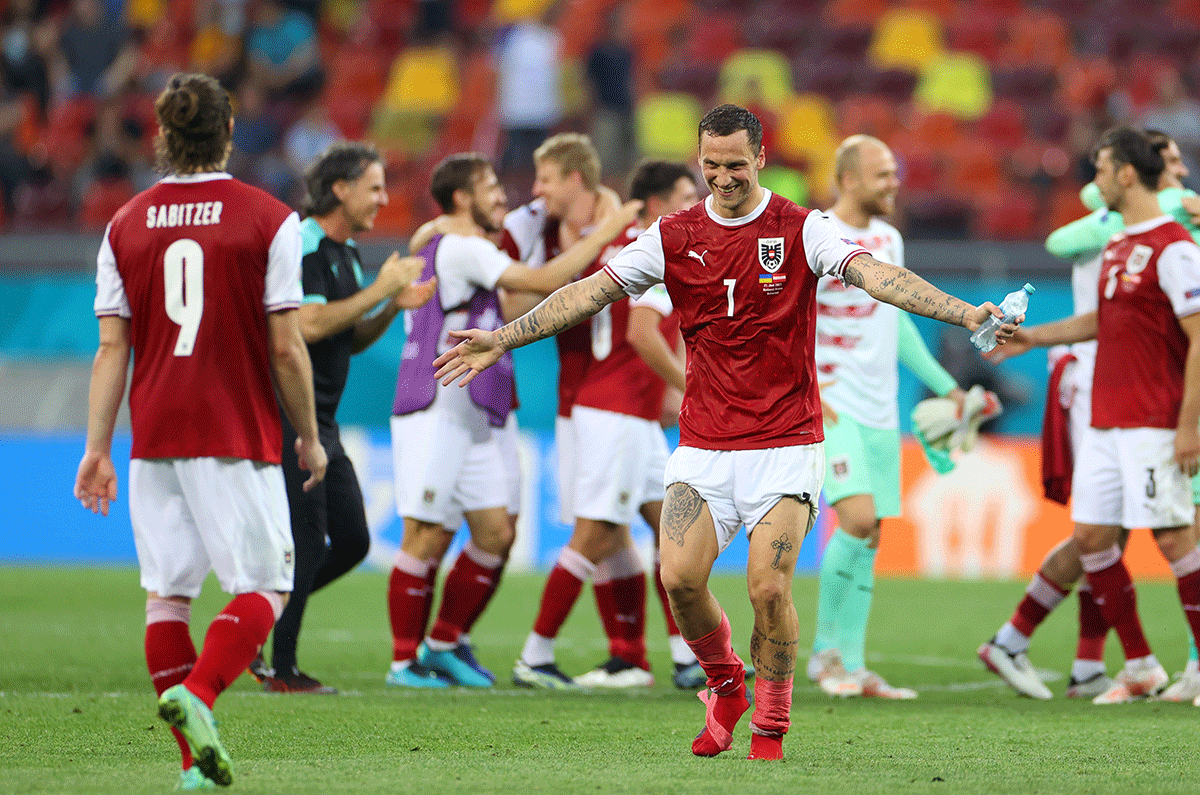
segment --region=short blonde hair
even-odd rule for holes
[[[835,185],[840,186],[843,177],[847,171],[858,168],[860,163],[860,153],[862,145],[868,143],[876,144],[885,151],[890,151],[886,144],[881,140],[873,136],[865,134],[856,134],[847,138],[840,144],[835,152],[834,173]]]
[[[598,152],[588,136],[578,133],[567,132],[554,135],[544,141],[534,153],[534,160],[539,163],[548,160],[558,163],[564,177],[574,172],[579,173],[585,187],[592,191],[600,185],[600,162]]]

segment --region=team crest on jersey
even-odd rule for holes
[[[784,238],[780,237],[773,238],[758,238],[758,257],[761,267],[769,273],[773,273],[779,269],[782,264],[784,256]]]

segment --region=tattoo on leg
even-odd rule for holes
[[[701,497],[693,488],[685,483],[677,482],[668,488],[665,498],[663,511],[662,530],[666,537],[682,548],[684,542],[684,538],[687,531],[700,515],[703,504]]]
[[[782,553],[791,551],[793,546],[790,542],[786,533],[784,533],[777,539],[771,542],[771,546],[776,552],[772,565],[772,569],[778,569],[780,564]]]
[[[779,680],[783,680],[793,676],[795,671],[798,640],[784,641],[773,639],[757,628],[752,632],[751,647],[751,657],[756,667],[764,676]]]

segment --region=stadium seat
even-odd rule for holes
[[[991,79],[987,67],[978,56],[966,53],[947,53],[932,61],[922,73],[914,94],[914,102],[923,110],[930,112],[942,111],[964,119],[977,119],[986,112],[992,101]]]
[[[867,68],[861,61],[842,57],[813,55],[809,54],[793,58],[793,80],[797,91],[819,94],[834,102],[841,101],[850,94],[861,90]]]
[[[944,38],[941,24],[936,16],[930,12],[907,8],[892,8],[883,15],[874,28],[873,36],[868,52],[875,64],[883,69],[894,68],[915,72],[919,71],[944,52]]]
[[[79,215],[79,224],[90,231],[103,231],[118,209],[135,196],[134,187],[128,179],[100,179],[92,183],[85,191]]]
[[[686,30],[692,14],[691,3],[686,0],[630,0],[626,7],[626,25],[631,34],[634,47],[636,68],[646,75],[654,75],[670,54],[673,47],[681,45],[686,38]]]
[[[1073,51],[1073,44],[1069,30],[1062,17],[1047,9],[1026,9],[1007,23],[1008,39],[1001,53],[1001,59],[1011,64],[1033,65],[1057,67],[1069,61]]]
[[[744,105],[749,100],[760,97],[768,107],[780,107],[793,93],[791,70],[786,58],[776,51],[742,49],[729,56],[722,64],[719,80],[718,93],[720,101]]]
[[[720,63],[702,60],[669,59],[660,68],[654,81],[659,91],[691,93],[705,102],[715,94],[720,74]]]
[[[975,54],[991,65],[999,59],[1004,43],[1004,31],[1003,20],[995,15],[978,12],[974,9],[967,9],[953,15],[946,23],[947,49]]]
[[[748,15],[740,26],[747,46],[755,48],[767,48],[787,52],[801,44],[811,27],[815,9],[820,4],[814,0],[771,0],[766,2],[752,4]]]
[[[918,75],[914,72],[899,68],[867,71],[863,76],[862,91],[878,96],[895,105],[903,105],[910,101],[918,81]]]
[[[1103,106],[1109,94],[1116,88],[1117,82],[1116,72],[1111,62],[1104,58],[1073,58],[1061,67],[1058,73],[1059,87],[1055,95],[1062,106],[1069,111],[1077,113],[1092,110]]]
[[[833,25],[852,25],[873,26],[886,12],[888,4],[885,0],[833,0],[825,5],[822,11],[822,16],[827,23]]]
[[[783,165],[768,165],[759,171],[759,181],[762,186],[802,206],[807,206],[810,194],[808,180],[799,170]]]
[[[995,102],[985,115],[976,121],[975,130],[987,143],[1001,151],[1016,149],[1026,138],[1026,114],[1023,106],[1009,99],[1000,99]]]
[[[340,50],[328,63],[328,71],[327,96],[337,101],[351,98],[356,101],[374,101],[382,95],[387,84],[388,74],[388,65],[382,54],[372,49],[364,47],[347,47]]]
[[[688,25],[684,46],[687,58],[694,63],[704,61],[722,63],[739,50],[745,47],[742,30],[745,18],[745,12],[741,10],[723,10],[713,9],[705,12],[695,11]]]
[[[675,92],[657,92],[645,95],[638,103],[635,112],[635,127],[639,150],[642,156],[684,160],[690,162],[696,155],[696,130],[703,114],[699,101],[692,95]]]
[[[900,120],[895,103],[877,96],[856,94],[843,99],[836,107],[836,115],[838,130],[841,137],[862,133],[872,135],[884,141],[889,140],[900,126]]]
[[[966,137],[957,145],[945,150],[946,164],[946,187],[957,195],[969,195],[993,193],[998,191],[1002,184],[1003,179],[1001,159],[1005,157],[1006,149],[998,148],[991,142],[980,138]]]
[[[985,195],[977,200],[973,226],[974,236],[988,240],[1017,240],[1026,239],[1034,235],[1038,220],[1038,204],[1029,191],[1018,186],[1006,185],[996,192]]]
[[[805,92],[789,100],[779,111],[778,146],[780,156],[787,162],[806,164],[810,192],[819,199],[826,197],[832,187],[832,156],[839,142],[833,107],[823,96]]]
[[[493,21],[500,25],[510,24],[520,20],[539,17],[550,4],[551,0],[496,0],[492,5],[492,13]]]
[[[1052,95],[1057,86],[1057,78],[1055,68],[1047,65],[1031,63],[1026,64],[1010,63],[992,70],[992,89],[995,96],[1008,98],[1026,104],[1032,104],[1044,97]]]
[[[453,108],[459,97],[459,67],[452,52],[447,47],[433,47],[417,46],[402,50],[393,63],[382,99],[383,107],[389,111],[437,115],[445,114]]]

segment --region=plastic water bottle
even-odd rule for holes
[[[998,307],[1004,315],[1002,320],[991,315],[970,337],[971,342],[982,352],[986,353],[997,346],[996,333],[1001,325],[1012,322],[1016,317],[1024,313],[1028,306],[1029,295],[1036,290],[1031,284],[1027,283],[1022,288],[1007,295]]]

